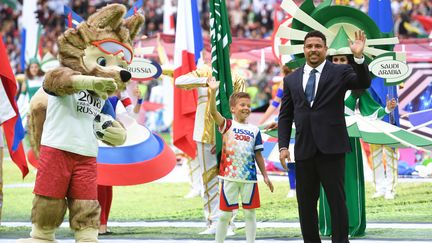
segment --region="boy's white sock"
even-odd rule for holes
[[[215,242],[220,243],[224,242],[224,240],[226,236],[228,228],[228,226],[232,216],[232,212],[230,211],[223,211],[221,210],[220,216],[217,225],[215,238]]]
[[[256,227],[257,229],[256,222],[256,218],[255,209],[244,209],[245,224],[245,228],[246,236],[247,243],[251,243],[255,242],[256,234]]]

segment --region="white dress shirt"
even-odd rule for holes
[[[313,70],[311,69],[315,69],[318,71],[314,74],[316,75],[315,86],[314,91],[315,89],[315,96],[316,98],[318,86],[321,75],[324,67],[327,61],[328,60],[323,60],[325,61],[315,68],[314,68],[310,66],[306,63],[304,67],[303,78],[302,84],[304,92],[309,78],[310,72]],[[364,60],[364,55],[362,58],[358,58],[354,57],[354,61],[358,64],[363,64]],[[310,105],[312,106],[314,101],[312,101]]]

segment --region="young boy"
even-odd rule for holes
[[[237,92],[232,94],[229,101],[231,111],[234,117],[233,120],[226,119],[216,110],[215,94],[219,87],[219,83],[214,78],[210,78],[208,82],[208,86],[210,90],[209,98],[210,106],[210,112],[221,133],[223,134],[223,143],[222,154],[220,163],[219,176],[221,180],[220,193],[220,206],[221,214],[217,226],[216,236],[215,238],[216,242],[224,242],[228,227],[229,222],[232,216],[232,210],[239,208],[238,204],[239,196],[241,196],[242,206],[244,210],[246,238],[248,243],[255,241],[256,233],[256,223],[255,208],[260,208],[260,203],[257,180],[256,161],[266,183],[272,193],[273,191],[273,186],[267,175],[264,164],[264,160],[261,153],[263,149],[261,135],[258,127],[247,123],[246,119],[249,115],[251,111],[250,104],[251,103],[250,96],[244,92]]]

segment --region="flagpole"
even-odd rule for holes
[[[209,0],[210,14],[210,23],[211,45],[212,74],[216,80],[220,81],[219,91],[216,95],[216,103],[218,111],[227,119],[231,119],[232,117],[228,101],[230,96],[233,92],[233,87],[230,66],[230,54],[229,47],[232,41],[229,22],[225,0]],[[216,150],[218,161],[219,163],[222,147],[222,136],[216,127],[215,139],[216,143]]]

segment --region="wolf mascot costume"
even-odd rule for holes
[[[98,150],[98,143],[93,132],[94,117],[100,113],[106,98],[115,91],[124,89],[132,75],[125,69],[133,58],[132,41],[144,22],[144,17],[137,13],[127,19],[123,19],[127,9],[122,5],[112,3],[90,16],[86,22],[80,23],[76,29],[69,29],[58,39],[60,67],[47,73],[43,87],[32,100],[30,107],[29,129],[33,149],[39,157],[38,171],[34,191],[35,197],[33,201],[31,239],[20,239],[18,242],[55,242],[55,231],[62,222],[68,206],[70,227],[75,231],[76,242],[97,242],[100,208],[97,199],[97,173],[96,158]],[[119,122],[113,120],[113,125],[104,130],[103,142],[112,145],[121,145],[126,140],[126,131]]]

